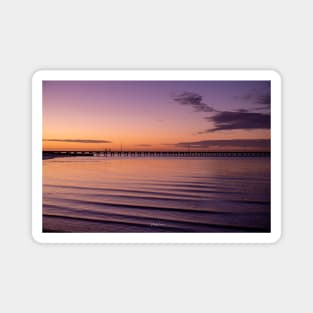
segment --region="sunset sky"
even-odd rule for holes
[[[268,151],[270,146],[270,81],[264,81],[43,81],[43,150],[103,150],[108,149],[119,150],[142,150],[257,150]]]

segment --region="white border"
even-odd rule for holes
[[[40,70],[33,75],[32,82],[32,235],[37,242],[44,243],[273,243],[279,240],[281,235],[281,77],[276,71],[270,70]],[[271,86],[271,233],[266,233],[42,233],[42,84],[43,80],[236,80],[271,80]]]

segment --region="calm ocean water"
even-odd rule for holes
[[[270,232],[270,158],[146,158],[69,157],[43,160],[43,231],[48,232],[56,231],[61,232]]]

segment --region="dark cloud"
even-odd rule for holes
[[[268,110],[270,109],[271,101],[271,91],[270,82],[268,82],[268,84],[264,87],[260,89],[253,88],[248,92],[244,94],[237,96],[239,95],[233,97],[235,98],[233,99],[243,101],[251,105],[251,109],[256,110]]]
[[[187,148],[214,148],[212,147],[221,148],[233,148],[244,149],[248,148],[249,149],[266,150],[270,150],[270,139],[235,139],[233,140],[209,140],[190,142],[183,142],[175,144],[176,147]]]
[[[99,140],[81,139],[43,139],[43,141],[63,142],[76,143],[92,143],[96,144],[101,143],[111,143],[111,141],[105,140]]]
[[[208,121],[213,123],[215,127],[199,133],[203,133],[226,130],[243,129],[270,129],[271,123],[270,113],[269,113],[271,102],[271,87],[270,82],[265,82],[262,88],[254,88],[243,94],[234,96],[234,99],[245,102],[245,106],[250,108],[241,108],[234,111],[219,111],[203,102],[203,97],[197,93],[191,92],[186,92],[173,96],[173,100],[183,105],[189,105],[193,107],[196,112],[210,112],[214,115],[204,118]],[[262,110],[262,113],[257,112]]]
[[[173,96],[173,100],[177,102],[182,105],[188,105],[192,106],[195,110],[197,112],[211,112],[215,111],[213,107],[210,106],[203,102],[203,97],[200,95],[196,93],[192,92],[183,92],[183,93]]]
[[[245,129],[270,129],[270,114],[257,113],[241,111],[235,111],[237,112],[229,111],[221,111],[210,117],[205,118],[210,122],[214,122],[214,128],[205,131],[200,133],[212,132],[224,130]]]
[[[139,144],[135,146],[146,147],[150,147],[153,145],[149,144]]]

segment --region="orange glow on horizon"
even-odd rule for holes
[[[210,146],[210,148],[182,147],[181,144],[188,142],[194,143],[213,140],[270,139],[270,129],[229,129],[210,132],[215,126],[210,117],[216,113],[208,111],[195,111],[193,105],[183,105],[171,99],[171,93],[184,91],[188,87],[195,89],[202,95],[203,101],[211,98],[217,108],[217,112],[231,110],[225,103],[227,99],[233,103],[237,90],[232,84],[227,85],[223,91],[216,87],[208,92],[209,85],[187,82],[144,84],[142,82],[137,84],[128,82],[121,83],[107,82],[86,83],[78,82],[44,82],[43,95],[43,150],[68,151],[104,151],[108,149],[116,151],[125,150],[149,151],[206,150],[239,150],[230,144],[226,147],[216,146]],[[245,83],[239,88],[250,90]],[[236,104],[240,108],[247,104],[243,103]],[[248,146],[240,149],[248,150],[252,148]],[[96,143],[93,141],[109,141]]]

